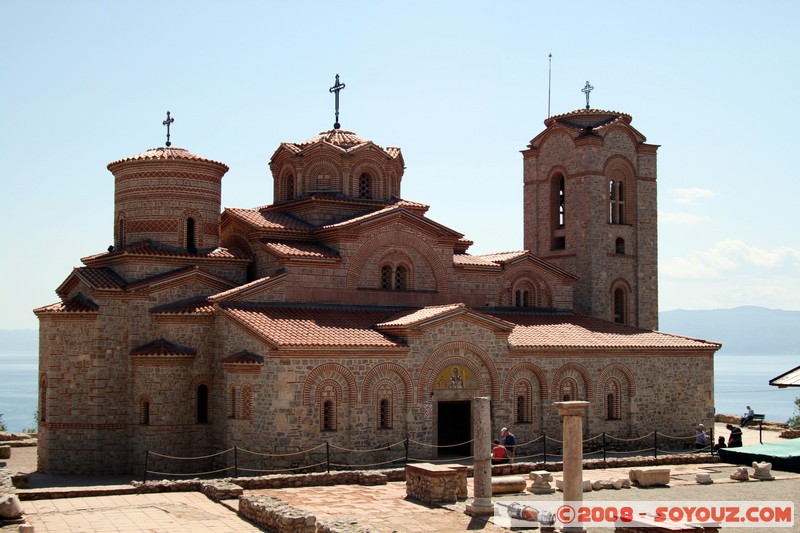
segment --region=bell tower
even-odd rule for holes
[[[524,246],[531,252],[577,275],[573,309],[578,313],[649,329],[656,329],[658,325],[656,158],[657,145],[647,144],[644,136],[631,126],[631,116],[619,112],[590,109],[586,108],[548,118],[545,122],[545,130],[535,137],[523,152],[524,170]]]

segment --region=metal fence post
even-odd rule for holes
[[[407,436],[404,443],[405,451],[405,464],[408,464],[409,452],[409,448],[410,444],[409,437]]]
[[[234,477],[238,478],[238,447],[234,445]]]
[[[604,430],[602,433],[602,442],[603,458],[603,462],[606,463],[606,433]]]
[[[654,430],[654,458],[657,458],[658,449],[657,430],[658,429]]]
[[[546,433],[542,432],[543,442],[543,461],[546,466],[547,463],[547,444],[546,446],[547,440]]]
[[[330,446],[329,441],[326,441],[326,463],[327,473],[330,473]]]
[[[143,483],[146,483],[147,481],[148,464],[149,450],[145,450],[144,470],[143,479]]]

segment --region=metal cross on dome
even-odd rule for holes
[[[590,97],[590,93],[594,88],[594,87],[590,85],[589,81],[587,81],[586,84],[582,90],[583,94],[584,92],[586,96],[586,109],[590,109],[589,99]]]
[[[161,123],[167,127],[167,133],[166,137],[167,139],[166,144],[167,148],[171,146],[170,137],[170,125],[174,122],[174,118],[171,118],[170,113],[171,112],[167,111],[167,118]]]
[[[339,92],[345,88],[345,84],[341,83],[340,84],[338,72],[335,77],[335,85],[329,89],[329,92],[335,93],[335,118],[334,129],[340,129],[339,116]]]

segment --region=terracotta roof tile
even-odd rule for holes
[[[395,313],[397,309],[377,308],[362,308],[346,306],[315,307],[297,306],[231,306],[227,305],[222,308],[230,317],[278,346],[323,347],[327,346],[344,347],[401,347],[401,343],[373,329],[375,325]]]
[[[400,157],[401,152],[400,148],[394,147],[390,147],[384,148],[374,143],[359,136],[355,132],[339,129],[334,129],[321,132],[317,135],[305,141],[296,143],[292,142],[285,142],[280,145],[294,153],[300,153],[312,146],[319,144],[327,144],[335,147],[345,152],[350,152],[368,146],[373,146],[383,152],[389,157],[393,159]]]
[[[262,242],[267,250],[275,254],[283,257],[300,258],[338,259],[340,256],[336,251],[324,246],[311,243],[301,242],[280,242],[264,240]]]
[[[162,338],[150,342],[133,349],[131,352],[131,356],[195,356],[197,352],[195,349],[177,345]]]
[[[186,149],[177,147],[156,147],[145,151],[137,155],[121,159],[113,162],[108,165],[109,170],[113,166],[123,162],[140,161],[156,161],[161,160],[165,161],[174,160],[197,161],[211,163],[222,166],[228,169],[227,165],[223,163],[202,157],[192,153]]]
[[[718,349],[720,344],[661,332],[642,329],[582,315],[551,313],[516,312],[505,310],[487,310],[486,313],[517,325],[509,338],[509,343],[515,347],[552,348],[591,348],[600,349],[609,348],[632,349],[655,348]]]
[[[88,285],[95,289],[122,290],[125,285],[125,281],[110,268],[101,268],[81,267],[74,270],[75,275]]]
[[[200,277],[220,287],[233,287],[235,284],[231,281],[216,274],[207,271],[195,265],[190,265],[142,279],[127,285],[126,290],[137,290],[143,288],[151,287],[162,284],[166,282],[176,280],[190,276]]]
[[[68,299],[68,300],[41,307],[34,310],[34,314],[47,313],[96,313],[100,307],[97,304],[80,294]]]
[[[159,315],[178,315],[201,314],[210,314],[214,312],[213,304],[209,302],[207,297],[199,297],[161,305],[151,308],[149,313]]]
[[[406,310],[402,311],[385,322],[376,325],[380,328],[399,327],[406,326],[432,318],[450,313],[456,310],[467,308],[463,303],[445,304],[444,305],[424,307],[420,309]]]
[[[309,231],[313,229],[313,226],[295,218],[280,212],[272,211],[264,207],[250,209],[240,208],[226,208],[225,212],[230,214],[260,229],[271,229],[301,231]]]
[[[264,357],[247,351],[243,351],[222,358],[222,363],[233,364],[242,364],[255,365],[264,363]]]
[[[286,272],[280,272],[277,274],[257,279],[253,281],[210,296],[209,299],[212,302],[222,301],[232,299],[236,299],[235,296],[241,294],[246,294],[251,290],[256,288],[261,285],[266,285],[286,277]]]
[[[468,254],[453,254],[453,261],[456,266],[478,266],[491,267],[499,269],[501,267],[497,263],[481,256],[475,256]]]
[[[250,259],[240,251],[235,249],[218,248],[208,251],[199,250],[197,253],[191,253],[184,249],[180,248],[169,247],[147,240],[108,252],[105,252],[82,258],[82,262],[86,263],[102,257],[109,257],[115,255],[150,256],[169,257],[219,258],[226,259]]]

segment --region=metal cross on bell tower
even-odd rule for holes
[[[336,74],[335,79],[335,85],[329,89],[329,92],[335,93],[335,118],[334,129],[340,129],[339,116],[339,92],[345,88],[345,84],[339,82],[339,74]]]
[[[171,146],[170,137],[170,125],[174,122],[174,118],[171,118],[170,113],[171,112],[167,111],[167,118],[161,123],[167,127],[166,144],[167,148]]]
[[[589,81],[587,81],[585,86],[584,87],[581,91],[586,94],[586,109],[590,109],[589,98],[590,100],[590,93],[594,88],[594,87],[590,85]]]

